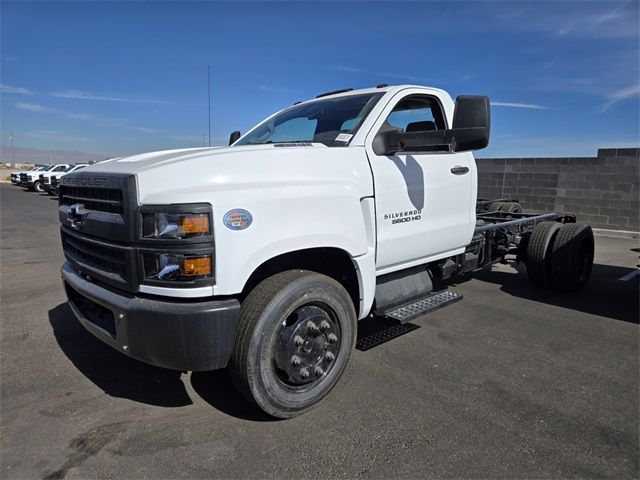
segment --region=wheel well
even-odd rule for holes
[[[304,269],[327,275],[340,283],[346,290],[352,299],[356,313],[359,314],[360,296],[360,291],[356,267],[350,255],[341,249],[324,247],[300,250],[283,254],[273,258],[263,263],[254,271],[245,284],[242,294],[242,299],[248,295],[251,290],[263,280],[275,274],[292,269]]]

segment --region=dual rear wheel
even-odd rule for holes
[[[531,282],[537,286],[545,288],[553,287],[567,291],[579,291],[585,286],[589,279],[592,269],[594,254],[594,238],[592,230],[589,226],[582,224],[563,224],[556,222],[542,222],[536,225],[528,241],[526,252],[527,273]]]

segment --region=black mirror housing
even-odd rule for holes
[[[489,144],[490,130],[490,102],[488,96],[457,96],[452,128],[452,137],[451,150],[457,152],[475,150],[484,148]]]
[[[231,145],[237,141],[241,136],[241,135],[240,131],[235,131],[231,133],[229,139],[229,145]]]

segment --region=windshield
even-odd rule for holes
[[[292,107],[263,122],[241,139],[233,146],[278,143],[317,142],[330,147],[337,146],[347,146],[352,137],[356,133],[364,119],[382,96],[382,91],[377,93],[353,95],[318,100]]]
[[[46,172],[47,172],[53,169],[56,165],[50,165],[45,167],[44,167],[39,171]]]

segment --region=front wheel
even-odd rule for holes
[[[44,189],[40,181],[36,181],[33,186],[34,191],[40,193],[44,191]]]
[[[342,285],[327,276],[304,270],[289,270],[268,278],[255,287],[242,304],[234,351],[230,364],[231,377],[239,390],[247,399],[272,416],[280,418],[291,418],[310,409],[326,396],[337,383],[345,369],[355,344],[357,319],[352,300]]]

